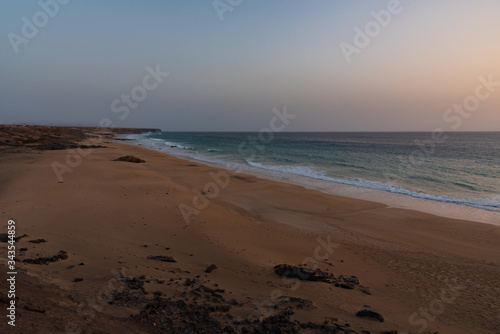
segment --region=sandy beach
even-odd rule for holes
[[[0,200],[2,233],[6,233],[9,219],[15,221],[17,240],[16,327],[8,326],[6,292],[9,288],[5,278],[1,279],[3,319],[0,325],[1,333],[421,333],[498,333],[500,326],[500,228],[493,225],[439,217],[427,213],[393,208],[383,204],[331,195],[294,185],[262,179],[181,159],[140,147],[115,142],[109,129],[76,129],[73,134],[74,148],[67,150],[68,144],[46,143],[16,127],[0,130]],[[7,243],[0,243],[4,255],[1,260],[2,278],[7,276]],[[141,163],[113,160],[131,155],[146,161]],[[59,133],[59,138],[70,138],[70,132]],[[46,134],[57,130],[40,129]]]

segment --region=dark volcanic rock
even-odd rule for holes
[[[28,304],[23,306],[24,309],[32,312],[40,313],[44,313],[47,311],[44,309],[37,308],[29,304]]]
[[[355,287],[356,286],[352,283],[346,282],[340,282],[342,283],[338,283],[341,288],[348,289],[354,289]]]
[[[169,256],[149,256],[146,258],[153,260],[164,262],[178,262],[175,259]]]
[[[111,292],[108,298],[108,304],[113,304],[123,306],[141,306],[147,303],[148,301],[144,296],[144,294],[138,291],[133,291],[126,289],[122,290],[115,290]]]
[[[384,321],[384,320],[383,316],[376,312],[369,310],[365,309],[356,313],[356,316],[363,318],[368,318],[382,322]]]
[[[275,273],[281,276],[292,278],[296,278],[300,280],[314,281],[318,281],[330,283],[335,283],[335,278],[333,274],[322,271],[318,269],[312,269],[304,267],[295,266],[283,264],[275,265],[274,269]]]
[[[128,277],[122,276],[122,278],[121,279],[124,284],[126,288],[133,290],[139,290],[139,289],[143,290],[144,285],[144,281],[143,281],[136,277]]]
[[[212,313],[221,312],[227,312],[229,309],[223,306],[200,305],[187,303],[182,300],[174,300],[156,297],[152,302],[145,305],[140,314],[132,317],[132,319],[147,325],[155,329],[160,332],[176,334],[185,333],[197,333],[201,334],[216,333],[235,333],[230,329]]]
[[[114,160],[115,161],[121,161],[135,163],[144,163],[145,161],[139,158],[132,156],[123,156]]]
[[[51,262],[55,262],[60,260],[64,260],[68,258],[67,252],[66,252],[62,250],[55,255],[51,257],[41,257],[34,259],[22,259],[21,262],[35,264],[47,264]]]
[[[359,285],[359,280],[356,276],[348,275],[341,275],[337,277],[330,273],[323,271],[319,269],[314,269],[308,268],[304,266],[295,266],[283,264],[275,265],[274,269],[275,273],[281,276],[291,278],[295,278],[301,280],[321,282],[326,282],[345,289],[353,289]]]
[[[48,242],[44,239],[37,239],[33,240],[29,240],[28,242],[33,243],[37,243],[35,244],[42,243]]]
[[[278,300],[276,304],[278,306],[285,306],[297,309],[309,310],[314,309],[316,308],[313,303],[312,301],[305,299],[295,297],[283,296],[278,299]]]
[[[205,269],[205,273],[211,273],[213,270],[217,269],[217,266],[214,264],[212,264]]]
[[[321,323],[310,322],[303,322],[291,319],[295,309],[305,311],[316,308],[310,300],[286,296],[281,297],[267,317],[260,315],[255,317],[255,311],[245,319],[235,316],[229,312],[243,305],[234,300],[227,301],[217,293],[225,293],[225,289],[220,289],[217,284],[212,288],[202,284],[202,279],[192,278],[185,278],[184,291],[175,297],[164,298],[161,293],[154,293],[153,299],[146,300],[138,291],[132,292],[125,286],[125,291],[113,292],[110,303],[128,306],[142,306],[141,313],[131,316],[131,320],[140,324],[147,332],[154,333],[189,334],[243,333],[262,334],[266,333],[285,334],[305,333],[312,334],[360,334],[351,328],[349,324],[339,324],[335,318]]]
[[[348,275],[340,275],[337,279],[338,282],[349,283],[351,283],[355,285],[359,285],[359,280],[356,276]]]

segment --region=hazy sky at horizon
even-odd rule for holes
[[[107,118],[117,127],[157,127],[173,131],[256,131],[269,125],[273,108],[286,109],[297,116],[285,130],[290,131],[430,131],[436,128],[465,131],[498,131],[500,123],[500,84],[490,92],[484,88],[479,92],[490,93],[467,118],[457,113],[446,114],[446,110],[474,95],[481,76],[500,83],[500,0],[459,1],[401,0],[398,14],[392,15],[391,21],[347,62],[340,46],[342,42],[354,45],[355,27],[364,30],[367,23],[375,20],[370,11],[386,10],[391,0],[362,2],[344,1],[271,1],[245,0],[219,17],[212,1],[122,1],[73,0],[61,5],[53,17],[43,14],[41,4],[55,4],[57,0],[27,1],[0,0],[0,33],[2,37],[0,52],[0,123],[95,125]],[[141,93],[147,66],[170,73],[157,87],[147,91],[147,96],[125,115],[122,94]],[[37,19],[42,23],[33,36],[22,35],[26,20],[31,24]],[[16,54],[12,43],[13,35],[20,43]]]

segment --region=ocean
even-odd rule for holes
[[[131,136],[144,146],[177,156],[219,165],[239,171],[278,178],[296,183],[327,184],[341,184],[355,187],[360,191],[371,189],[435,202],[448,203],[494,212],[500,212],[500,132],[452,132],[439,136],[430,132],[344,133],[268,133],[163,132]]]

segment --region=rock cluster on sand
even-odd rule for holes
[[[139,158],[132,156],[123,156],[114,160],[115,161],[121,161],[135,163],[145,163],[145,160],[143,160]]]
[[[56,255],[49,257],[41,257],[33,259],[22,259],[21,262],[33,264],[47,264],[53,262],[59,261],[60,260],[64,260],[68,258],[67,252],[62,250],[60,250]]]
[[[318,281],[330,283],[335,283],[335,278],[333,274],[322,271],[318,269],[312,269],[305,267],[295,266],[284,264],[280,264],[273,267],[276,274],[290,278],[296,278],[300,280],[314,281]]]
[[[336,276],[331,273],[326,272],[319,269],[314,269],[308,268],[304,266],[296,266],[284,264],[278,264],[274,268],[275,273],[281,276],[291,278],[295,278],[301,280],[311,281],[322,282],[333,284],[337,287],[340,287],[346,289],[353,289],[359,285],[359,280],[356,276],[348,275],[342,275]]]
[[[164,262],[175,262],[177,261],[173,258],[169,256],[165,256],[159,255],[161,256],[148,256],[147,259],[149,259]]]
[[[137,289],[141,284],[141,278],[122,277],[122,281],[127,282],[123,291],[114,291],[110,303],[138,307],[143,306],[139,314],[131,316],[132,320],[140,324],[141,328],[145,328],[151,332],[179,334],[192,333],[208,334],[219,333],[273,333],[288,334],[303,333],[318,334],[337,333],[366,334],[371,332],[364,331],[360,333],[351,329],[349,324],[341,324],[334,320],[327,320],[321,323],[309,322],[303,322],[291,319],[297,310],[310,310],[316,308],[310,300],[295,297],[283,296],[279,298],[271,315],[260,319],[250,318],[243,319],[234,317],[228,313],[234,308],[246,305],[233,299],[227,300],[225,290],[216,287],[212,288],[207,286],[208,282],[198,278],[185,278],[184,282],[180,281],[178,288],[184,290],[179,296],[166,298],[162,296],[161,292],[155,292],[152,300],[144,297],[145,292]],[[131,285],[127,283],[135,282]]]

